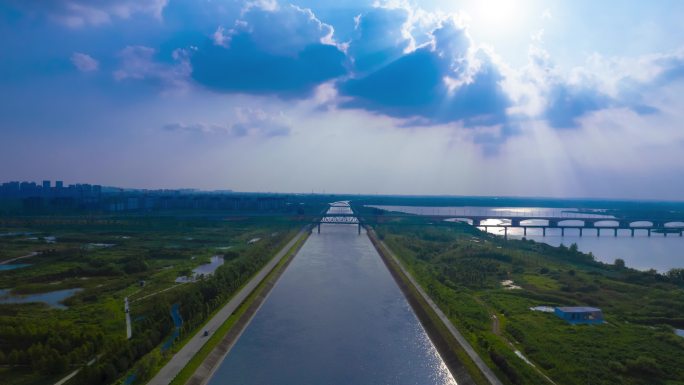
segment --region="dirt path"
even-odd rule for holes
[[[186,283],[180,283],[161,290],[144,296],[139,298],[133,299],[130,300],[130,303],[134,303],[154,296],[167,291],[171,290],[184,284]],[[138,293],[139,291],[137,292],[132,294],[131,296]]]
[[[491,315],[492,321],[492,332],[496,335],[500,335],[500,323],[498,317],[494,314]]]
[[[527,357],[522,354],[514,344],[506,336],[501,333],[500,323],[501,323],[499,318],[491,308],[480,298],[476,296],[473,296],[474,299],[485,308],[490,315],[492,320],[492,332],[508,345],[514,352],[518,357],[524,361],[529,365],[540,375],[545,378],[548,382],[552,384],[557,385],[553,380],[544,373]]]
[[[38,255],[42,253],[40,252],[31,252],[31,253],[26,255],[14,258],[0,262],[0,265],[3,265],[8,264],[12,262],[27,258],[33,257]]]

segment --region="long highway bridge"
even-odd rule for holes
[[[626,219],[622,218],[601,217],[573,218],[549,216],[463,215],[421,215],[386,213],[380,215],[372,214],[336,213],[327,213],[313,222],[318,224],[318,232],[320,232],[320,224],[356,224],[360,227],[365,224],[387,223],[393,219],[421,219],[421,221],[410,221],[406,224],[416,225],[421,224],[429,225],[463,222],[486,230],[491,227],[503,228],[506,236],[509,228],[522,228],[525,236],[528,229],[542,229],[542,235],[546,236],[547,229],[560,229],[562,237],[569,228],[579,230],[579,235],[583,236],[586,230],[596,230],[596,235],[601,237],[601,230],[612,232],[614,236],[618,236],[618,230],[628,230],[633,238],[636,231],[645,231],[650,237],[653,232],[662,233],[665,237],[669,234],[678,234],[681,238],[684,234],[684,217],[680,220],[666,220],[644,217]],[[499,223],[492,224],[493,220]]]

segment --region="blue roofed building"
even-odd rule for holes
[[[556,307],[554,313],[560,318],[572,324],[602,324],[604,321],[601,309],[590,307]]]

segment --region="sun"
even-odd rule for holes
[[[471,14],[473,26],[489,30],[490,32],[505,33],[514,31],[524,25],[527,12],[526,1],[514,0],[478,0],[470,3],[470,9],[465,11]]]
[[[517,65],[523,65],[527,60],[527,49],[530,43],[531,36],[543,28],[545,22],[542,16],[544,9],[549,9],[548,0],[435,0],[436,8],[444,12],[460,14],[467,25],[471,36],[476,44],[481,44],[490,46],[510,63]]]

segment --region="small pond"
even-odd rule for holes
[[[201,275],[207,276],[212,275],[219,266],[223,265],[224,261],[224,257],[219,255],[210,257],[210,262],[199,266],[193,270],[193,274],[191,277],[183,276],[176,278],[175,282],[180,283],[193,282]]]
[[[63,305],[61,302],[83,290],[82,288],[75,288],[42,293],[30,294],[24,295],[11,293],[11,289],[0,289],[0,304],[8,304],[31,303],[41,302],[46,304],[51,307],[58,309],[67,309],[67,306]]]
[[[7,271],[22,268],[30,266],[30,264],[0,264],[0,271]]]

